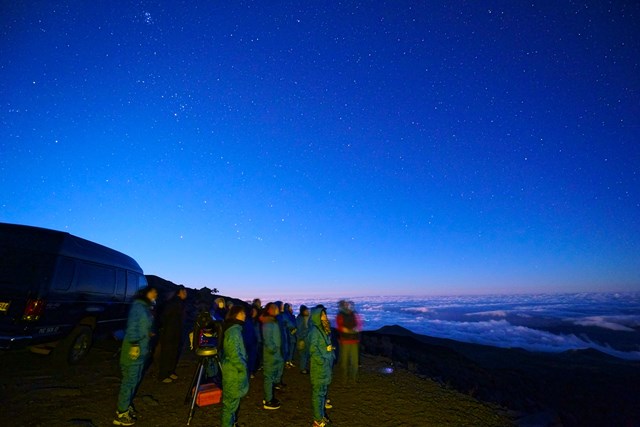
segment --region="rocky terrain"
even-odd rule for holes
[[[77,366],[62,368],[53,366],[48,356],[34,354],[24,351],[0,354],[0,394],[2,426],[82,426],[87,427],[112,425],[120,379],[117,358],[118,343],[110,340],[102,340],[97,342],[87,358]],[[422,379],[404,369],[393,369],[389,359],[383,357],[363,356],[360,381],[356,387],[347,387],[336,377],[330,389],[330,395],[334,408],[328,412],[335,425],[344,427],[385,426],[509,426],[511,422],[504,411],[428,379]],[[184,353],[178,367],[178,380],[170,384],[158,382],[156,365],[152,364],[141,385],[134,403],[139,414],[138,426],[186,426],[189,409],[183,402],[198,360],[192,353]],[[262,391],[262,375],[260,371],[251,381],[249,394],[241,403],[240,420],[245,426],[302,427],[312,425],[311,402],[309,376],[299,373],[297,369],[287,369],[283,377],[288,389],[276,395],[282,402],[281,410],[271,411],[261,409]],[[197,408],[191,426],[219,426],[221,404]]]
[[[519,425],[543,426],[550,425],[577,426],[640,426],[640,362],[617,359],[594,350],[574,351],[556,354],[552,353],[537,353],[516,349],[504,349],[418,335],[398,326],[389,326],[374,332],[364,332],[363,349],[367,353],[388,357],[396,364],[418,375],[426,377],[486,402],[491,402],[510,409]]]

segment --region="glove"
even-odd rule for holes
[[[131,346],[128,353],[131,360],[136,360],[140,357],[141,351],[139,346]]]

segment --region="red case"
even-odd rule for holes
[[[222,395],[222,390],[215,384],[211,383],[209,384],[200,385],[196,399],[196,404],[200,407],[220,403]]]

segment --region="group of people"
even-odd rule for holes
[[[332,331],[326,308],[321,304],[310,309],[304,305],[300,306],[299,314],[295,317],[292,305],[277,301],[263,305],[258,298],[249,305],[236,305],[217,297],[211,307],[199,313],[193,329],[191,348],[198,345],[203,325],[202,319],[222,324],[220,337],[217,342],[222,378],[222,427],[237,426],[237,417],[240,401],[249,391],[249,382],[260,368],[264,373],[262,408],[269,410],[280,409],[281,403],[275,396],[276,391],[284,389],[283,375],[285,367],[294,368],[296,354],[300,374],[310,374],[312,401],[313,427],[324,427],[330,422],[325,410],[332,408],[326,394],[331,383],[336,350],[332,342]],[[155,336],[153,308],[159,293],[152,286],[140,291],[131,307],[120,358],[122,380],[114,425],[131,426],[137,420],[132,402],[151,354],[151,341]],[[184,301],[187,297],[187,289],[180,287],[173,298],[166,303],[159,315],[160,333],[159,379],[164,383],[170,383],[178,378],[175,371],[182,346],[185,317]],[[357,378],[359,335],[362,325],[351,302],[339,301],[336,322],[339,346],[339,362],[345,381],[355,382]]]

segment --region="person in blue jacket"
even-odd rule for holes
[[[291,304],[285,302],[283,316],[284,320],[285,334],[288,342],[285,357],[285,366],[291,367],[291,368],[295,367],[293,361],[296,348],[297,338],[297,331],[296,318],[293,313],[293,309]]]
[[[132,403],[137,389],[141,381],[146,363],[150,355],[150,339],[154,335],[153,330],[154,322],[152,307],[159,294],[154,287],[148,286],[138,292],[131,306],[127,322],[126,330],[121,349],[120,362],[122,380],[118,398],[116,417],[113,421],[114,425],[130,426],[135,424],[135,416]]]
[[[221,426],[226,427],[233,427],[237,421],[237,414],[241,398],[247,394],[249,389],[249,384],[247,362],[247,354],[243,340],[242,333],[246,318],[245,307],[238,305],[231,307],[228,313],[223,328],[223,334],[222,357],[221,361],[222,369],[222,416]]]
[[[281,381],[284,365],[284,360],[282,354],[282,339],[281,332],[276,317],[279,313],[278,307],[273,303],[268,303],[260,317],[262,325],[263,349],[264,398],[263,403],[264,409],[276,409],[280,408],[280,403],[274,396],[273,390],[276,384]]]
[[[250,306],[245,309],[245,319],[242,331],[243,338],[247,355],[247,366],[250,377],[253,377],[257,368],[257,356],[259,349],[259,339],[258,341],[259,333],[257,327],[256,329],[257,317],[256,308]]]
[[[332,380],[332,368],[334,359],[334,355],[331,337],[331,327],[327,316],[326,311],[323,307],[315,307],[311,312],[311,323],[308,337],[310,357],[310,372],[312,391],[313,427],[324,427],[330,422],[326,415],[325,410],[328,388]]]
[[[227,310],[225,305],[225,301],[223,297],[217,297],[214,301],[210,311],[211,317],[216,321],[223,322],[226,318]]]
[[[310,324],[309,322],[310,318],[310,312],[307,306],[301,304],[299,314],[296,319],[296,325],[297,347],[299,359],[299,369],[302,374],[308,374],[309,364],[309,352],[308,335]]]

